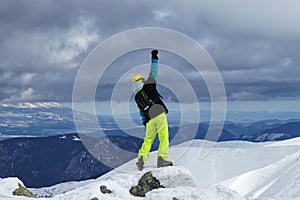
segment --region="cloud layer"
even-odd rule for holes
[[[299,99],[300,95],[300,56],[300,28],[299,19],[300,2],[296,0],[287,1],[279,0],[275,2],[270,0],[245,2],[231,0],[222,2],[205,0],[197,1],[181,1],[177,0],[157,1],[100,1],[92,0],[87,2],[76,0],[71,1],[67,0],[56,1],[50,0],[41,1],[35,0],[1,0],[0,8],[0,101],[6,102],[25,101],[71,101],[74,79],[82,61],[95,46],[113,34],[130,29],[140,27],[153,26],[170,28],[181,32],[197,40],[207,51],[216,63],[223,77],[226,89],[227,98],[231,100],[256,100]],[[130,54],[116,62],[123,70],[111,70],[107,75],[105,88],[101,89],[101,94],[97,94],[97,100],[108,100],[116,81],[135,64],[140,64],[148,62],[148,52],[143,51]],[[183,75],[191,77],[191,83],[195,86],[201,85],[195,89],[200,100],[209,100],[209,95],[200,76],[188,76],[193,72],[186,62],[166,52],[161,52],[161,58],[167,64],[180,71]],[[174,80],[174,84],[181,85]],[[168,76],[162,73],[161,77]]]

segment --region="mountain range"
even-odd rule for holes
[[[86,149],[76,131],[72,116],[72,110],[55,103],[47,103],[43,104],[22,104],[18,106],[6,105],[1,107],[0,116],[0,177],[19,177],[28,187],[40,187],[49,186],[68,181],[73,181],[84,180],[100,176],[134,158],[135,154],[129,155],[117,160],[119,153],[117,149],[112,156],[116,158],[111,161],[111,156],[102,155],[104,161],[114,163],[109,167],[99,161]],[[255,142],[262,142],[286,140],[291,138],[300,137],[300,119],[280,120],[276,119],[252,121],[242,122],[226,121],[218,141],[232,141],[241,140]],[[142,142],[144,131],[144,126],[138,126],[125,130],[120,130],[111,116],[98,116],[99,122],[104,129],[105,137],[92,140],[95,151],[111,152],[110,143],[116,144],[118,148],[135,153],[137,152]],[[206,134],[210,123],[190,124],[183,124],[179,126],[172,118],[169,120],[170,144],[172,146],[196,139],[207,139]],[[159,142],[157,137],[152,147],[151,151],[157,150]],[[127,131],[133,134],[128,135]]]
[[[0,177],[19,177],[28,187],[41,187],[54,185],[62,182],[84,180],[97,177],[104,174],[112,169],[99,161],[87,150],[81,141],[80,137],[76,134],[66,134],[66,135],[43,137],[35,137],[15,138],[4,140],[0,142]],[[219,141],[243,140],[256,142],[269,141],[274,141],[297,137],[297,131],[300,126],[300,122],[288,122],[273,128],[264,130],[261,134],[245,135],[243,134],[239,135],[233,134],[223,129]],[[112,148],[107,144],[112,143],[121,149],[132,152],[137,152],[142,143],[142,139],[121,133],[125,135],[111,135],[98,139],[93,146],[104,152],[110,152],[108,157],[102,157],[108,162],[113,156],[114,167],[117,167],[134,158],[134,154],[127,157],[118,158],[119,153],[116,150],[112,156]],[[172,145],[180,144],[184,142],[192,140],[188,134],[180,134],[184,136],[177,138],[175,142],[171,142],[175,136],[176,131],[180,131],[177,126],[170,129],[170,140]],[[200,126],[194,139],[203,139],[207,130],[207,126]],[[158,149],[158,139],[156,138],[152,147],[152,152]],[[188,133],[190,127],[185,125],[182,129]]]
[[[73,134],[77,132],[73,117],[73,112],[70,108],[54,102],[44,102],[40,103],[22,103],[14,105],[15,104],[0,104],[0,140],[3,140],[16,137],[45,137],[58,135]],[[254,118],[251,120],[244,118],[234,121],[225,121],[223,131],[220,138],[220,141],[236,139],[242,139],[252,141],[268,141],[272,140],[272,137],[266,137],[259,139],[256,138],[262,134],[270,134],[288,131],[287,136],[282,138],[289,138],[299,136],[299,133],[297,129],[297,123],[300,122],[300,113],[293,113],[289,119],[280,119],[254,120]],[[197,138],[202,140],[205,136],[210,122],[201,121],[200,124],[184,123],[179,126],[180,113],[172,111],[168,116],[171,138],[178,134],[189,139]],[[134,133],[130,135],[142,138],[143,137],[144,127],[142,126],[138,115],[135,113],[131,115],[133,119],[138,125],[131,127],[127,127],[125,131],[121,130],[113,116],[98,115],[98,121],[106,135],[129,135],[126,132]],[[90,114],[86,113],[81,113],[83,124],[86,124],[87,129],[91,128],[88,123]],[[244,115],[246,113],[239,114],[236,112],[231,112],[229,111],[226,118],[227,120],[233,118],[232,113],[236,116]],[[188,131],[196,128],[198,130],[195,137],[189,136],[194,131]],[[201,111],[204,115],[209,115],[207,110]],[[284,126],[280,130],[276,130],[280,126]],[[180,138],[179,143],[184,139]],[[183,131],[187,132],[185,136]]]

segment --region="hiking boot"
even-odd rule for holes
[[[160,168],[160,167],[173,166],[173,163],[171,161],[167,161],[163,159],[161,159],[163,158],[159,156],[157,160],[157,167]]]
[[[138,160],[138,162],[136,164],[139,170],[142,171],[144,167],[144,164],[143,157],[140,157]]]

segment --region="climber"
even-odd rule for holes
[[[135,101],[139,109],[143,124],[145,125],[145,135],[143,143],[141,147],[138,152],[138,161],[136,164],[139,170],[143,170],[144,165],[147,161],[152,145],[152,144],[158,132],[159,144],[157,159],[157,167],[173,166],[172,162],[167,160],[168,158],[169,137],[167,117],[168,110],[162,100],[162,96],[158,92],[156,86],[157,79],[158,73],[158,50],[151,50],[151,68],[148,79],[146,81],[141,75],[137,75],[132,78],[133,87],[133,91],[135,95]]]

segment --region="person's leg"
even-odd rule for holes
[[[169,139],[168,126],[167,118],[165,113],[163,113],[155,118],[157,127],[159,140],[160,144],[159,145],[157,158],[158,157],[160,156],[163,160],[167,160],[168,158]]]
[[[152,118],[146,125],[146,131],[144,141],[140,149],[139,148],[138,156],[138,160],[141,157],[143,157],[144,164],[145,164],[149,156],[150,151],[152,146],[152,144],[155,138],[157,129],[156,130],[155,122]]]

